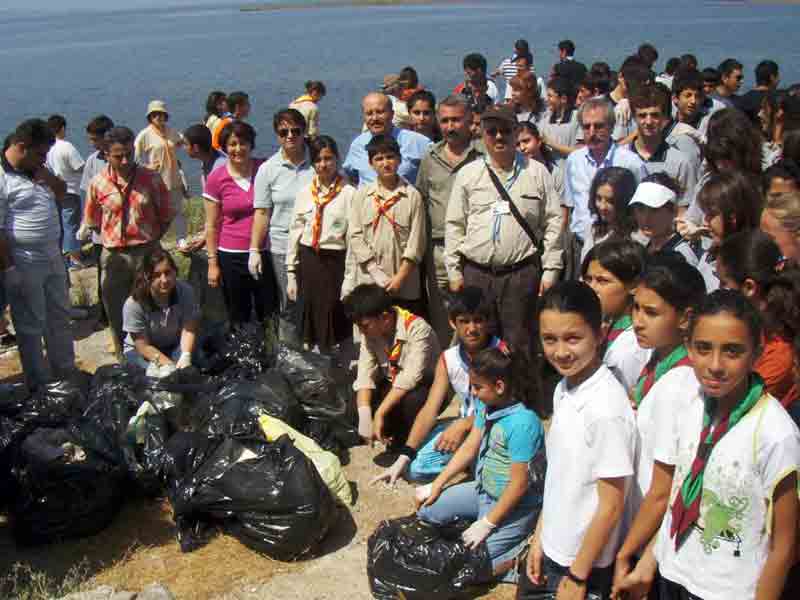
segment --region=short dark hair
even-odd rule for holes
[[[487,70],[487,62],[485,57],[479,53],[471,53],[464,56],[462,64],[464,69],[480,70],[485,74]]]
[[[228,107],[231,113],[234,113],[238,107],[249,102],[249,95],[242,91],[235,91],[228,95],[227,98]]]
[[[305,88],[306,92],[310,94],[313,91],[317,91],[321,97],[327,94],[326,87],[322,81],[314,80],[310,80],[305,82]]]
[[[521,52],[530,53],[529,43],[526,39],[517,39],[514,44],[514,48],[517,53]]]
[[[763,189],[767,191],[773,179],[778,178],[795,181],[796,185],[800,186],[800,166],[793,159],[781,159],[766,169],[763,174]]]
[[[86,130],[88,134],[99,136],[104,136],[106,132],[114,127],[114,123],[107,115],[99,115],[90,120],[86,127]]]
[[[559,42],[558,45],[558,49],[561,51],[565,51],[567,56],[573,56],[575,52],[575,45],[572,40],[567,39]]]
[[[514,372],[514,361],[510,352],[505,352],[498,348],[494,347],[489,347],[478,352],[472,359],[469,369],[470,373],[480,377],[484,377],[488,379],[499,380],[503,381],[508,389],[509,393],[513,394]]]
[[[696,70],[692,69],[679,69],[676,73],[672,83],[672,94],[679,97],[681,93],[687,89],[695,91],[702,94],[704,92],[702,75]]]
[[[766,60],[759,62],[755,69],[755,75],[756,85],[761,86],[766,86],[770,84],[772,79],[778,76],[779,72],[779,67],[777,63],[771,60]]]
[[[584,87],[595,95],[607,95],[611,88],[611,80],[607,77],[600,73],[590,71],[579,84],[579,87]]]
[[[728,275],[739,285],[744,283],[746,279],[751,279],[763,288],[775,277],[778,267],[784,259],[779,247],[771,237],[762,231],[757,229],[748,231],[741,231],[723,240],[717,252],[717,260],[723,264]]]
[[[169,252],[158,246],[155,249],[145,255],[135,277],[131,292],[131,297],[139,304],[150,309],[156,308],[152,297],[150,286],[154,271],[157,266],[164,261],[168,262],[173,270],[177,273],[177,266],[174,259]]]
[[[708,67],[703,69],[701,73],[703,83],[705,84],[718,85],[721,80],[721,76],[719,71],[714,68]]]
[[[433,110],[437,109],[436,108],[436,99],[433,93],[427,90],[419,90],[411,95],[406,102],[407,107],[410,111],[413,108],[414,104],[420,101],[428,102]]]
[[[726,289],[718,289],[702,299],[695,308],[690,320],[689,331],[689,338],[693,336],[698,322],[704,317],[717,315],[721,313],[728,313],[746,324],[751,342],[754,348],[760,348],[763,329],[760,316],[757,310],[740,291]]]
[[[231,135],[234,135],[241,140],[248,142],[252,150],[255,146],[256,131],[250,124],[244,121],[236,120],[232,120],[223,127],[219,138],[220,148],[226,149],[228,141]]]
[[[644,43],[639,46],[637,51],[637,55],[650,67],[658,60],[659,55],[657,49],[652,44],[648,43]]]
[[[646,265],[640,281],[640,286],[653,291],[677,311],[682,311],[697,306],[702,300],[706,293],[706,286],[703,277],[695,267],[687,263],[681,255],[673,253],[658,253],[650,257]]]
[[[398,143],[391,135],[384,134],[380,134],[375,136],[367,143],[366,148],[370,162],[376,155],[384,153],[389,154],[393,154],[399,157],[401,156],[400,147]]]
[[[737,60],[732,58],[728,58],[720,63],[718,67],[719,72],[721,77],[729,76],[733,71],[738,70],[743,70],[743,65]]]
[[[418,75],[416,70],[411,66],[407,66],[400,70],[398,76],[400,81],[404,83],[408,89],[412,89],[418,87],[419,83]]]
[[[210,130],[203,124],[194,124],[187,128],[183,133],[183,137],[185,138],[189,145],[196,145],[204,152],[210,152],[212,147],[212,135]]]
[[[674,75],[678,69],[681,63],[679,57],[672,57],[667,60],[665,67],[665,72],[669,75]]]
[[[592,261],[597,261],[602,267],[610,272],[625,285],[631,285],[637,282],[643,273],[647,259],[647,252],[643,245],[630,239],[610,239],[593,246],[587,253],[581,266],[581,275],[585,276]]]
[[[28,146],[40,146],[45,145],[52,146],[55,141],[55,136],[46,122],[42,119],[34,118],[21,122],[16,128],[13,134],[13,143],[22,143]]]
[[[339,159],[339,154],[338,147],[335,141],[332,137],[325,135],[313,137],[308,143],[310,159],[312,164],[316,163],[322,150],[327,149],[331,150],[334,155]]]
[[[581,281],[562,281],[549,288],[539,300],[538,314],[540,319],[542,313],[547,310],[551,310],[561,313],[575,313],[581,316],[597,335],[601,332],[602,324],[602,307],[598,296],[587,284]]]
[[[591,66],[589,70],[590,73],[599,74],[607,78],[611,78],[612,72],[610,65],[604,61],[595,61]]]
[[[698,61],[695,55],[687,53],[680,56],[681,68],[689,68],[697,71],[698,65]]]
[[[109,147],[114,144],[119,144],[126,145],[133,144],[135,137],[134,133],[130,128],[123,126],[115,126],[106,132],[104,138]]]
[[[480,288],[472,286],[467,286],[460,292],[450,295],[448,302],[448,317],[454,321],[457,317],[468,314],[476,314],[488,318],[492,317],[493,308],[491,303]]]
[[[758,186],[754,185],[749,178],[739,171],[712,172],[697,195],[697,202],[706,214],[718,213],[723,221],[723,239],[740,231],[755,229],[759,227],[763,199]]]
[[[47,123],[54,135],[58,133],[61,129],[66,127],[67,123],[65,117],[59,114],[53,114],[48,118]]]
[[[669,92],[665,92],[663,87],[655,84],[643,85],[634,90],[630,98],[630,105],[634,112],[641,109],[657,106],[661,108],[664,117],[670,117],[670,104],[671,100]]]
[[[361,284],[354,289],[343,301],[345,312],[348,318],[354,323],[364,318],[372,318],[377,317],[392,309],[393,303],[393,299],[384,288],[374,284]]]
[[[761,172],[761,151],[762,145],[760,133],[744,113],[734,108],[725,108],[714,113],[709,120],[707,131],[707,143],[705,147],[705,157],[712,169],[716,171],[718,162],[724,160],[733,162],[736,168],[744,172],[760,178]]]
[[[652,79],[652,71],[637,57],[629,57],[623,64],[620,69],[620,75],[625,81],[627,87],[630,93],[635,93],[638,88],[646,84],[651,83]]]
[[[224,92],[217,90],[211,92],[207,98],[206,105],[206,121],[210,116],[215,115],[220,118],[222,115],[218,108],[218,105],[222,100],[229,100]]]
[[[575,90],[571,81],[564,77],[556,76],[547,83],[546,87],[554,92],[559,96],[566,96],[570,102],[574,102],[575,96]]]
[[[276,134],[277,133],[281,122],[284,121],[292,122],[301,127],[304,132],[307,130],[307,124],[305,118],[299,110],[292,108],[285,108],[276,112],[273,117],[273,128]]]

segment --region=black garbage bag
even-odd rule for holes
[[[302,414],[299,404],[286,379],[275,369],[270,369],[251,380],[238,380],[223,384],[216,393],[199,396],[188,416],[188,429],[212,435],[228,435],[236,437],[251,437],[260,435],[259,417],[266,415],[274,417],[295,428],[300,429],[302,422]]]
[[[318,421],[320,425],[301,427],[301,430],[327,449],[332,436],[341,448],[348,448],[362,443],[356,427],[355,404],[352,393],[352,382],[346,370],[336,363],[333,358],[310,352],[300,352],[282,346],[277,352],[276,367],[287,379],[299,402],[305,418],[309,421]]]
[[[21,443],[13,470],[17,485],[17,493],[11,507],[10,514],[14,536],[18,543],[28,545],[47,543],[66,538],[83,537],[95,534],[110,525],[121,504],[124,475],[123,459],[117,445],[103,430],[87,419],[78,419],[61,428],[37,428]]]
[[[379,600],[392,600],[401,597],[411,600],[427,600],[464,597],[468,595],[470,586],[490,581],[492,570],[486,544],[481,544],[474,550],[467,549],[461,540],[461,534],[469,526],[468,522],[458,521],[446,526],[437,526],[421,521],[414,516],[381,522],[368,541],[367,573],[373,597]]]
[[[230,331],[222,340],[211,338],[205,341],[203,348],[206,358],[206,367],[202,370],[209,375],[220,375],[224,373],[226,379],[252,379],[269,368],[269,359],[266,349],[265,330],[263,325],[259,323],[245,323]]]
[[[256,438],[210,437],[195,432],[179,432],[168,441],[165,468],[169,496],[178,530],[178,539],[183,551],[190,551],[203,544],[208,534],[208,528],[217,525],[253,549],[279,560],[294,560],[312,552],[326,535],[338,516],[334,499],[311,461],[296,448],[288,436],[283,436],[274,442]]]

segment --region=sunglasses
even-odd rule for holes
[[[499,132],[503,137],[510,136],[513,131],[511,128],[505,127],[490,127],[485,129],[485,133],[492,138],[496,138]]]
[[[292,128],[283,128],[278,130],[277,133],[279,137],[283,138],[287,137],[291,133],[295,137],[300,137],[304,131],[298,127],[294,127]]]

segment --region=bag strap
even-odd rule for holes
[[[508,192],[502,184],[494,171],[487,162],[486,167],[491,180],[502,199],[508,203],[511,212],[518,224],[528,236],[539,254],[541,255],[541,250],[538,239],[529,223],[525,220],[512,200]],[[535,199],[541,200],[541,198],[535,197]]]

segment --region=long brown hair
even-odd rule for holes
[[[153,307],[154,303],[151,295],[150,286],[155,268],[164,261],[168,262],[173,270],[177,273],[177,266],[172,256],[160,247],[158,247],[144,257],[142,264],[136,275],[132,288],[131,295],[136,302],[143,306]]]

